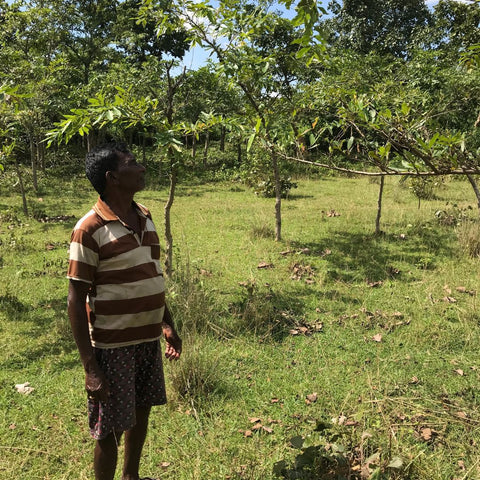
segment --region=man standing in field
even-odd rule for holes
[[[107,144],[92,150],[86,157],[86,175],[100,196],[95,206],[76,224],[72,234],[70,246],[68,312],[73,333],[85,372],[85,384],[88,397],[88,412],[91,435],[96,439],[94,454],[95,480],[113,480],[115,472],[120,438],[125,431],[125,447],[122,480],[139,480],[139,466],[142,449],[146,436],[151,406],[166,403],[165,387],[159,338],[163,335],[166,341],[165,357],[175,361],[180,357],[182,345],[165,302],[164,280],[159,262],[160,252],[159,240],[148,209],[133,201],[134,194],[145,187],[145,170],[123,144]]]

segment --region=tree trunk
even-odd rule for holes
[[[380,224],[382,205],[382,201],[384,185],[385,177],[382,175],[380,178],[380,186],[378,199],[377,208],[377,213],[375,225],[375,232],[376,236],[381,234]]]
[[[144,132],[142,136],[142,142],[141,140],[142,150],[142,162],[145,167],[146,163],[146,132]]]
[[[225,127],[222,126],[221,129],[220,147],[220,151],[223,152],[225,151],[225,143],[226,131]]]
[[[33,134],[30,137],[30,155],[31,159],[32,175],[32,181],[35,192],[39,191],[38,190],[37,164],[37,148]]]
[[[209,132],[207,129],[206,134],[204,147],[203,158],[203,166],[205,170],[207,167],[208,154],[209,144]]]
[[[37,156],[40,167],[42,172],[45,172],[45,144],[42,142],[37,142]]]
[[[194,161],[196,157],[197,145],[197,139],[195,134],[193,134],[192,139],[192,157]]]
[[[173,263],[173,239],[171,229],[171,208],[173,204],[174,200],[175,191],[177,180],[176,168],[174,165],[171,170],[170,179],[170,186],[168,198],[164,208],[165,228],[165,275],[169,278],[171,277],[173,270],[172,261]]]
[[[473,175],[467,173],[466,175],[474,191],[475,195],[477,199],[477,206],[479,210],[479,216],[480,214],[480,191]]]
[[[275,195],[276,199],[275,204],[275,217],[276,221],[275,226],[275,241],[281,241],[281,229],[282,225],[281,212],[281,200],[282,202],[281,193],[281,184],[279,168],[277,159],[274,151],[271,151],[272,164],[274,176],[275,184]]]
[[[18,161],[18,160],[15,156],[15,167],[20,187],[22,197],[23,209],[24,214],[27,216],[29,215],[27,202],[25,190],[22,176],[20,168]]]
[[[167,153],[167,160],[170,166],[170,185],[168,198],[164,208],[165,222],[165,276],[171,277],[173,270],[173,239],[171,229],[171,208],[173,204],[175,195],[175,191],[177,180],[177,168],[175,165],[176,161],[175,156],[175,152],[172,148],[168,148]],[[168,85],[167,94],[167,105],[165,111],[165,115],[170,129],[173,125],[174,103],[174,97],[176,91],[183,81],[185,77],[185,68],[182,74],[173,83],[170,71],[173,66],[173,61],[167,65],[166,73]]]
[[[92,132],[88,132],[86,136],[86,140],[87,144],[86,146],[87,148],[87,152],[89,152],[92,150],[93,146],[93,136]]]

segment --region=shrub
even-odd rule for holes
[[[258,182],[255,188],[255,194],[268,198],[274,198],[276,194],[275,191],[275,183],[271,178]],[[291,178],[280,179],[281,187],[281,197],[286,198],[292,188],[297,188],[297,184],[291,181]]]
[[[459,207],[456,203],[448,204],[444,210],[439,210],[435,212],[435,216],[439,224],[443,226],[457,226],[469,218],[469,211],[473,210],[470,205],[465,208]]]

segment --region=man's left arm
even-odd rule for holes
[[[162,321],[163,334],[165,338],[166,342],[165,357],[171,360],[179,360],[182,350],[182,341],[177,332],[176,331],[172,317],[167,305],[165,304],[163,320]]]

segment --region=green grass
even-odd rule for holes
[[[183,361],[166,367],[170,404],[154,409],[141,473],[169,479],[320,479],[357,478],[428,479],[480,479],[479,362],[478,259],[467,256],[458,236],[477,215],[473,193],[466,182],[448,181],[433,199],[420,202],[394,178],[386,182],[381,236],[373,235],[378,186],[364,179],[326,177],[320,180],[295,179],[299,186],[283,204],[283,242],[273,241],[274,207],[272,199],[259,198],[237,183],[180,185],[172,211],[175,275],[169,283],[169,300],[186,342]],[[0,387],[0,479],[91,479],[92,440],[88,437],[82,368],[67,324],[65,275],[69,234],[75,222],[97,199],[83,179],[60,179],[50,176],[42,179],[42,201],[30,193],[30,207],[37,217],[50,216],[48,223],[22,217],[20,198],[5,177],[0,182]],[[145,190],[136,199],[151,209],[160,234],[167,191]],[[29,381],[35,392],[24,396],[15,391],[15,384]],[[437,211],[446,211],[455,221],[440,223]],[[316,392],[316,402],[306,399]],[[264,261],[271,268],[257,268]]]

